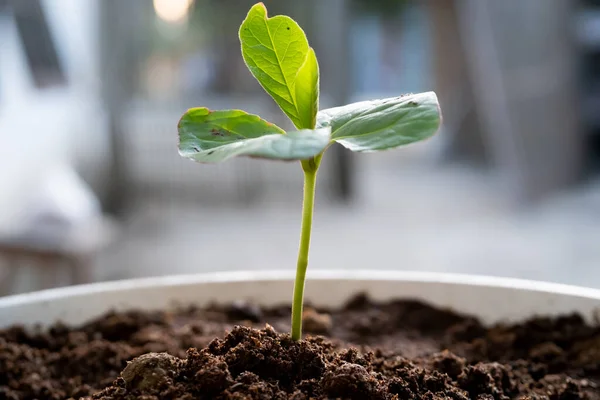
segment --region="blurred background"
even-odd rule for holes
[[[322,108],[366,99],[395,96],[403,92],[437,91],[444,115],[444,129],[431,140],[401,149],[375,154],[353,154],[335,146],[327,152],[319,178],[310,268],[444,271],[528,278],[600,287],[600,0],[266,0],[270,14],[289,14],[303,26],[320,61]],[[259,269],[294,269],[300,225],[302,174],[298,164],[239,159],[217,166],[198,165],[178,157],[176,123],[188,107],[238,108],[259,114],[284,127],[291,125],[246,69],[239,51],[237,29],[253,0],[0,0],[0,295],[84,282],[220,270]]]

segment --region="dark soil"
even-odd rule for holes
[[[289,328],[289,307],[266,309],[244,303],[167,313],[113,313],[75,329],[57,325],[46,332],[30,333],[17,326],[0,332],[0,399],[55,399],[78,398],[114,400],[135,399],[400,399],[499,400],[503,399],[600,400],[600,327],[587,325],[577,314],[556,318],[538,318],[516,325],[502,325],[486,328],[475,319],[433,308],[417,302],[404,301],[376,304],[359,295],[338,311],[307,308],[305,315],[306,340],[293,342],[286,333]]]

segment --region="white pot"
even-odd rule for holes
[[[554,315],[577,312],[590,322],[600,320],[600,290],[556,284],[513,279],[434,273],[383,271],[331,271],[315,270],[308,273],[305,298],[315,305],[337,307],[354,294],[365,292],[376,300],[388,300],[402,298],[422,300],[432,305],[479,317],[485,323],[517,321],[537,315]],[[293,271],[243,271],[138,279],[68,287],[0,298],[0,328],[15,324],[47,326],[59,320],[68,324],[81,324],[110,310],[124,310],[128,309],[155,310],[193,304],[201,306],[213,302],[226,303],[242,299],[253,300],[263,305],[290,304],[294,275]]]

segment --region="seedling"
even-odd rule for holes
[[[243,59],[251,73],[298,129],[289,133],[258,116],[239,110],[213,110],[203,107],[189,109],[178,123],[180,155],[200,163],[217,163],[239,155],[278,160],[299,160],[304,174],[304,192],[300,241],[292,306],[292,324],[291,335],[294,340],[301,339],[303,296],[311,233],[317,172],[323,155],[329,146],[336,142],[354,152],[374,152],[398,147],[428,138],[438,131],[441,119],[436,93],[430,92],[356,103],[319,111],[319,69],[316,56],[300,26],[286,15],[268,18],[265,5],[260,2],[251,8],[239,31]]]

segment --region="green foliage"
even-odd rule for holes
[[[437,132],[441,121],[437,97],[434,92],[417,94],[379,100],[359,102],[340,107],[328,109],[319,112],[317,127],[332,127],[332,139],[349,149],[356,152],[370,152],[389,149],[408,144],[428,138]]]
[[[319,80],[319,71],[316,57],[313,50],[309,47],[307,39],[303,31],[295,21],[286,16],[267,17],[267,10],[261,2],[252,7],[240,28],[239,33],[243,58],[250,71],[262,86],[273,98],[298,129],[312,129],[315,125],[315,118],[318,110]]]
[[[313,157],[321,153],[330,142],[330,128],[325,128],[314,130],[305,130],[284,134],[283,130],[275,125],[262,119],[258,116],[239,110],[228,110],[212,111],[206,108],[194,108],[187,111],[179,122],[179,151],[182,156],[198,162],[211,163],[223,161],[232,157],[245,155],[252,157],[285,160],[301,160]]]
[[[286,160],[304,160],[317,168],[322,154],[331,142],[337,142],[354,152],[370,152],[391,149],[428,138],[438,130],[441,120],[437,96],[432,92],[355,103],[318,112],[319,96],[319,68],[314,50],[310,47],[303,31],[295,21],[286,16],[268,17],[266,8],[261,2],[251,8],[241,25],[239,31],[242,55],[250,71],[267,93],[272,97],[301,133],[288,133],[286,137],[265,137],[274,134],[285,134],[282,129],[256,116],[237,110],[213,111],[203,108],[190,109],[182,118],[179,125],[180,144],[179,149],[181,155],[198,162],[211,163],[220,162],[235,156],[247,156]],[[331,140],[324,144],[327,131],[314,129],[331,127]]]

